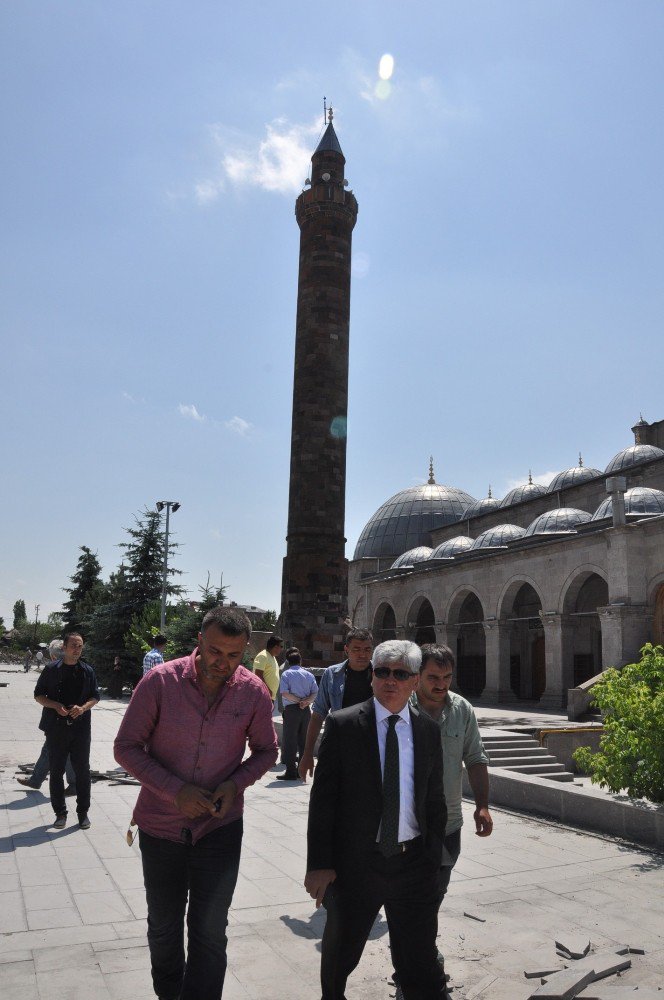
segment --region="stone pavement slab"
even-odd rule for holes
[[[139,1000],[153,996],[145,934],[145,904],[139,851],[126,845],[125,835],[138,788],[105,781],[94,784],[90,831],[80,831],[74,821],[59,833],[48,826],[53,817],[47,797],[39,792],[26,793],[14,780],[16,765],[35,761],[42,742],[36,726],[40,712],[31,697],[36,674],[5,674],[9,687],[0,689],[0,919],[0,996],[9,1000],[90,1000]],[[439,942],[455,987],[454,1000],[526,1000],[535,985],[523,972],[541,961],[559,967],[554,941],[564,931],[592,941],[591,955],[626,944],[644,946],[647,954],[634,956],[619,985],[643,990],[661,985],[664,966],[664,857],[654,852],[536,819],[494,809],[495,832],[489,840],[473,836],[471,804],[465,803],[462,854],[441,912]],[[277,782],[278,767],[247,792],[242,862],[229,925],[229,965],[224,1000],[316,1000],[324,913],[316,910],[303,887],[309,785]],[[393,994],[386,922],[380,914],[360,965],[349,981],[348,1000],[386,1000]],[[97,770],[115,769],[111,745],[127,703],[105,700],[94,710],[92,764]],[[601,986],[610,998],[612,983],[607,978]],[[478,915],[485,923],[467,918],[463,911]],[[65,954],[75,975],[62,967]]]

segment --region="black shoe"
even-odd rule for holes
[[[287,771],[285,773],[277,776],[277,780],[291,781],[295,781],[299,780],[299,775],[297,772]]]
[[[54,828],[59,829],[63,829],[66,825],[67,817],[67,813],[62,813],[57,815],[55,820],[53,824]]]
[[[30,790],[39,790],[40,786],[32,784],[28,778],[24,777],[17,777],[18,783]]]
[[[91,824],[87,814],[79,814],[78,818],[78,822],[80,829],[86,830],[90,828]]]
[[[67,786],[64,791],[65,796],[68,797],[76,796],[77,792],[75,787],[69,786]]]

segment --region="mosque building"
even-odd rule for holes
[[[567,705],[569,691],[583,685],[607,667],[633,662],[646,642],[664,643],[664,420],[649,424],[642,419],[633,429],[635,443],[616,454],[603,471],[579,464],[556,475],[547,487],[530,481],[510,491],[502,500],[491,494],[478,500],[458,488],[436,483],[432,461],[427,484],[402,490],[386,501],[367,522],[359,537],[349,568],[349,610],[355,624],[371,627],[377,642],[393,637],[448,644],[457,657],[457,686],[462,694],[487,703],[525,699],[558,709]]]

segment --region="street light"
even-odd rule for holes
[[[180,507],[181,503],[168,500],[166,501],[157,501],[156,506],[157,511],[160,512],[166,507],[165,544],[164,553],[163,572],[161,605],[160,628],[162,634],[165,630],[166,612],[167,582],[168,564],[169,519],[171,510],[174,514]]]

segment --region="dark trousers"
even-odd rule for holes
[[[437,959],[436,941],[437,927],[437,890],[434,864],[420,846],[386,860],[377,852],[373,853],[364,869],[345,879],[341,877],[330,888],[325,900],[327,919],[322,941],[321,978],[323,1000],[345,1000],[346,980],[358,964],[379,909],[384,907],[391,940],[393,960],[405,1000],[439,1000],[446,996],[443,974]]]
[[[91,782],[89,761],[90,757],[91,732],[89,724],[73,722],[70,726],[63,720],[54,723],[46,736],[50,766],[49,788],[51,801],[56,816],[67,813],[64,790],[64,775],[68,756],[70,757],[76,780],[76,808],[79,815],[86,814],[90,807],[90,798]]]
[[[302,709],[296,704],[285,704],[282,715],[283,721],[282,746],[281,755],[282,761],[286,766],[287,771],[296,771],[298,755],[300,758],[304,751],[307,730],[311,715],[310,708]]]
[[[140,830],[139,835],[148,912],[148,941],[151,958],[153,986],[157,996],[169,1000],[219,1000],[222,994],[227,962],[227,917],[238,875],[243,827],[239,819],[206,835],[194,845],[155,838]],[[187,903],[188,945],[186,963],[184,949],[184,920]]]
[[[442,903],[447,891],[451,877],[452,871],[460,854],[461,840],[461,829],[460,829],[444,837],[445,858],[446,863],[440,866],[438,877],[438,902],[439,908]]]

